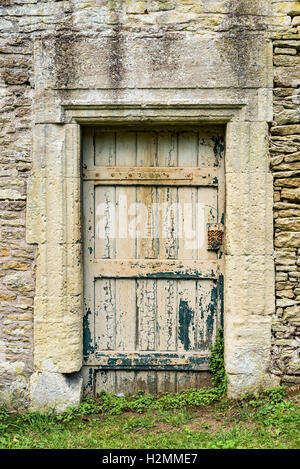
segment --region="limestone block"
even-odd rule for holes
[[[300,84],[300,66],[294,66],[292,67],[276,67],[275,69],[274,82],[276,86],[288,87],[297,88]]]
[[[22,71],[7,70],[3,72],[3,76],[4,82],[8,85],[21,85],[27,83],[29,79],[29,75],[28,72]]]
[[[296,262],[296,252],[294,251],[291,252],[287,251],[283,251],[279,252],[276,252],[276,256],[275,261],[276,264],[290,265],[294,265]]]
[[[225,252],[232,255],[249,254],[272,254],[273,250],[273,229],[272,212],[273,200],[272,177],[269,173],[252,172],[250,173],[226,173],[226,193],[227,203],[225,221],[226,230],[225,241]]]
[[[300,9],[299,2],[295,1],[285,0],[286,1],[281,1],[273,2],[273,5],[272,5],[274,13],[279,14],[281,14],[293,16],[298,14],[299,16],[300,12]]]
[[[267,172],[269,163],[268,158],[268,126],[266,122],[254,122],[250,123],[246,122],[231,122],[227,124],[227,133],[226,137],[227,141],[227,146],[226,150],[230,156],[230,158],[226,158],[226,173],[247,173],[255,171]]]
[[[82,379],[79,373],[73,374],[68,374],[64,375],[59,373],[51,372],[36,372],[31,376],[30,385],[30,394],[31,402],[30,409],[33,411],[38,411],[44,413],[48,412],[53,409],[57,412],[63,412],[68,408],[74,406],[78,407],[79,406],[82,394]]]
[[[72,295],[77,295],[81,294],[82,268],[82,247],[80,243],[66,244],[55,243],[51,242],[40,244],[38,248],[38,259],[36,289],[39,293],[39,295],[44,297],[51,296],[55,297],[64,296],[67,292]]]
[[[292,110],[284,109],[283,111],[276,115],[275,119],[277,124],[280,125],[288,124],[299,123],[300,121],[300,115],[298,111],[296,110]]]
[[[274,49],[274,53],[276,54],[283,55],[281,54],[288,55],[296,55],[297,53],[297,49],[295,48],[283,48],[285,47],[281,45],[281,47],[275,47]]]
[[[27,243],[31,243],[46,242],[46,188],[45,179],[32,177],[27,179],[27,195],[26,218],[27,219],[26,226],[26,239]]]
[[[257,117],[252,120],[257,120],[263,123],[266,122],[272,122],[273,120],[273,90],[269,88],[260,88],[257,93],[258,104],[258,108]],[[263,128],[261,128],[262,132],[262,133],[266,130]],[[264,145],[263,143],[263,147],[264,149]],[[261,134],[260,137],[262,136]]]
[[[274,382],[268,372],[270,361],[271,331],[271,318],[258,315],[248,316],[243,317],[237,313],[233,314],[229,312],[225,317],[225,322],[224,326],[225,334],[225,358],[226,370],[229,380],[228,391],[228,395],[233,398],[238,398],[244,393],[250,391],[258,391],[260,388],[269,387],[269,384]]]
[[[299,41],[295,39],[296,40],[288,39],[290,40],[283,39],[285,40],[277,40],[273,41],[274,46],[277,46],[281,48],[291,48],[300,49],[300,45]]]
[[[202,0],[204,7],[204,11],[208,13],[230,13],[237,20],[240,15],[268,15],[270,11],[270,4],[264,0],[254,0],[250,2],[244,0],[240,0],[238,3],[234,2],[229,2],[226,0]]]
[[[240,48],[241,37],[227,35],[225,40],[221,32],[217,38],[165,33],[163,39],[159,36],[135,37],[120,31],[108,36],[104,36],[98,39],[79,38],[75,41],[62,38],[56,42],[49,39],[37,42],[35,48],[37,92],[47,88],[58,88],[62,89],[75,88],[85,89],[106,88],[192,88],[197,87],[202,88],[237,87],[237,78],[241,87],[267,88],[269,84],[268,45],[262,33],[248,31],[244,41],[244,46],[247,51],[243,56],[243,62],[237,52]],[[215,73],[222,66],[222,73]]]
[[[273,171],[277,171],[279,172],[278,174],[274,174],[274,177],[289,177],[297,175],[299,170],[300,170],[300,161],[295,162],[283,164],[277,166],[273,166]]]
[[[129,14],[144,14],[147,9],[147,3],[145,0],[141,1],[137,0],[130,0],[126,2],[126,12]]]
[[[13,189],[1,189],[0,192],[0,200],[22,200],[26,199],[26,196],[18,191]]]
[[[287,321],[291,324],[298,325],[300,324],[300,303],[297,304],[292,306],[290,306],[285,308],[284,310],[283,319]]]
[[[300,359],[296,359],[290,363],[289,364],[287,368],[287,373],[292,374],[300,375]]]
[[[34,291],[34,284],[33,280],[31,276],[28,278],[28,276],[24,275],[24,272],[18,272],[18,273],[10,275],[6,275],[2,281],[8,290],[13,291],[19,292],[25,296],[32,296]]]
[[[300,26],[300,16],[299,16],[295,16],[292,21],[292,26]],[[300,8],[299,10],[299,15],[300,15]]]
[[[299,218],[295,217],[294,218],[290,217],[288,218],[279,218],[275,220],[275,228],[277,228],[283,231],[290,231],[300,232],[300,216]]]
[[[271,133],[275,135],[285,136],[290,135],[299,135],[300,133],[300,125],[296,124],[297,125],[290,125],[278,126],[274,127],[271,129]]]
[[[288,155],[285,156],[285,161],[288,162],[300,161],[300,152],[295,152],[295,153]]]
[[[62,125],[52,124],[35,124],[33,131],[33,172],[36,177],[41,178],[50,177],[54,178],[63,177],[65,168],[64,159],[64,149],[65,130]]]
[[[64,206],[65,218],[65,233],[64,238],[67,243],[73,244],[82,242],[82,226],[81,203],[81,179],[79,178],[67,177],[65,184],[65,202]]]
[[[28,187],[28,202],[27,215],[28,219],[27,228],[27,239],[28,243],[45,242],[49,240],[54,243],[75,242],[81,240],[80,227],[80,211],[78,207],[80,203],[80,179],[76,177],[65,178],[33,178],[29,180]]]
[[[76,124],[69,124],[64,126],[60,124],[35,124],[33,131],[33,173],[36,178],[51,178],[76,177],[80,177],[80,127]]]
[[[227,315],[234,314],[244,319],[248,317],[260,315],[265,316],[270,315],[274,313],[274,261],[272,256],[253,255],[239,255],[225,256],[225,310]]]
[[[282,199],[286,199],[290,201],[296,202],[300,202],[300,188],[295,188],[297,189],[283,189],[281,193],[282,197]]]
[[[268,372],[262,372],[259,370],[252,374],[240,374],[234,375],[232,374],[228,375],[229,381],[227,388],[227,394],[229,398],[236,399],[241,398],[244,394],[248,392],[252,392],[256,393],[265,389],[269,389],[277,386],[280,384],[281,380],[280,376],[276,376]]]
[[[28,377],[21,374],[19,370],[23,369],[25,364],[20,362],[10,362],[6,359],[3,367],[0,359],[1,378],[6,376],[7,378],[10,374],[11,378],[8,383],[5,385],[3,391],[0,387],[0,402],[5,403],[9,411],[17,412],[15,411],[23,412],[27,409],[30,401],[29,390],[29,383]]]
[[[39,244],[37,257],[38,261],[37,263],[36,282],[36,290],[40,296],[63,296],[66,290],[66,278],[65,274],[66,260],[66,246],[63,244],[51,242],[51,238],[49,243]]]
[[[78,372],[82,365],[82,318],[74,315],[74,318],[66,318],[66,320],[58,321],[55,317],[44,320],[36,318],[34,324],[35,344],[34,365],[37,370],[42,371],[46,359],[46,364],[50,359],[57,372],[63,373]]]
[[[274,65],[276,66],[291,67],[300,65],[300,57],[296,56],[280,55],[276,55],[274,58]]]

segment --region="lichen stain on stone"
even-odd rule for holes
[[[188,302],[182,299],[180,299],[179,308],[179,324],[178,337],[184,347],[184,350],[188,351],[190,348],[190,343],[189,330],[191,323],[192,320],[194,316],[194,311],[189,307]]]
[[[76,44],[80,41],[80,37],[76,36],[71,33],[65,33],[54,38],[54,42],[55,54],[54,59],[56,79],[56,86],[59,88],[66,88],[77,82],[79,59],[77,56],[76,49]]]
[[[108,37],[108,55],[107,60],[108,68],[109,80],[113,88],[119,88],[122,81],[124,77],[124,66],[123,62],[124,58],[124,42],[126,39],[123,31],[124,27],[121,16],[122,12],[122,2],[115,0],[108,5],[110,13],[111,19],[114,23],[113,30],[113,34]]]
[[[123,59],[124,51],[123,44],[124,38],[122,34],[122,24],[118,24],[113,28],[114,32],[114,35],[109,37],[109,49],[110,49],[108,61],[109,77],[111,83],[113,87],[119,87],[123,79],[124,74],[124,70]]]
[[[258,6],[256,15],[249,13],[249,4],[248,0],[226,0],[226,10],[231,11],[229,13],[218,28],[218,32],[220,32],[220,39],[216,43],[225,62],[230,68],[235,77],[237,86],[245,86],[251,77],[259,76],[259,69],[267,65],[259,63],[259,55],[260,45],[265,43],[265,39],[264,32],[267,28],[263,16],[260,15]]]
[[[149,55],[149,59],[151,63],[151,71],[153,75],[157,75],[160,72],[166,73],[166,78],[178,68],[176,47],[178,42],[181,38],[181,35],[177,33],[173,33],[165,28],[161,27],[157,35],[151,38],[149,42],[149,47],[147,47],[147,51]]]

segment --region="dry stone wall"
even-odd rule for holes
[[[273,319],[272,372],[287,384],[300,383],[299,349],[300,269],[299,253],[300,249],[299,167],[300,163],[300,9],[298,1],[286,1],[186,0],[171,1],[167,0],[73,0],[69,1],[51,0],[0,0],[0,266],[0,399],[12,402],[15,407],[28,405],[28,381],[33,369],[33,301],[35,286],[36,249],[27,243],[25,234],[26,182],[31,173],[32,130],[37,112],[41,114],[43,110],[34,108],[33,98],[35,90],[41,85],[39,71],[33,69],[34,44],[46,38],[56,38],[56,68],[60,72],[51,78],[62,88],[76,78],[76,56],[68,55],[67,41],[76,45],[76,38],[89,34],[96,36],[114,34],[115,39],[111,47],[111,86],[118,88],[124,70],[118,52],[122,47],[120,27],[122,23],[122,31],[160,35],[167,33],[169,39],[164,42],[165,51],[172,50],[171,34],[187,33],[200,36],[207,40],[223,33],[223,48],[219,53],[232,61],[236,84],[242,88],[247,70],[247,47],[251,51],[252,31],[256,35],[267,35],[274,45],[274,121],[270,128],[270,144],[271,166],[274,176],[274,224],[276,260],[276,296],[277,306]],[[163,66],[167,73],[172,73],[173,63],[164,63],[165,55],[158,50],[154,53],[153,70]]]
[[[0,128],[0,292],[0,400],[10,401],[15,406],[28,404],[28,378],[32,371],[33,303],[34,290],[35,248],[26,244],[25,223],[26,195],[26,182],[31,170],[32,94],[34,84],[32,78],[32,41],[31,36],[17,29],[17,24],[21,16],[11,16],[13,9],[10,3],[1,1],[0,6]]]
[[[276,9],[284,14],[286,27],[273,36],[274,58],[274,121],[270,129],[270,144],[271,166],[274,178],[274,231],[276,282],[276,312],[273,323],[272,372],[281,377],[282,382],[288,385],[300,384],[300,224],[300,74],[300,2],[273,2]]]

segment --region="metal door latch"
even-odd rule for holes
[[[207,225],[208,235],[208,250],[219,250],[223,243],[223,234],[224,232],[223,225],[219,224],[214,224],[210,223]]]

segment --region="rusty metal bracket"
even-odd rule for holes
[[[219,224],[213,224],[209,223],[207,226],[208,236],[208,247],[207,245],[208,250],[219,250],[223,243],[223,234],[224,232],[223,225]]]

